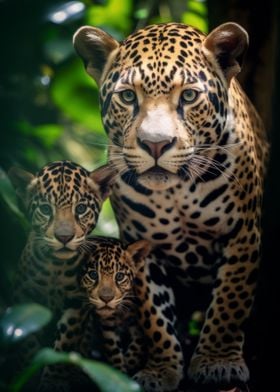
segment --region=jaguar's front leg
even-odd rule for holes
[[[143,387],[146,392],[154,392],[171,391],[176,390],[183,376],[183,368],[184,364],[181,346],[178,340],[175,328],[176,317],[174,312],[175,308],[175,302],[173,292],[168,282],[166,271],[159,261],[150,256],[146,260],[144,269],[143,267],[137,276],[136,287],[137,296],[140,301],[140,323],[148,340],[148,359],[145,368],[136,373],[134,377]]]
[[[117,331],[117,327],[114,320],[107,319],[105,320],[101,320],[102,328],[102,333],[104,341],[105,354],[108,361],[113,366],[123,372],[127,371],[123,354],[121,340],[119,335]]]
[[[249,371],[243,357],[244,331],[243,332],[244,323],[249,316],[254,297],[256,283],[259,254],[259,235],[255,234],[250,238],[254,238],[254,244],[249,244],[244,239],[248,238],[244,232],[243,236],[239,234],[238,239],[230,240],[224,250],[224,256],[218,271],[212,295],[212,300],[206,314],[206,318],[201,332],[199,342],[192,357],[189,369],[189,375],[196,383],[211,384],[226,388],[233,387],[244,386],[249,378]]]

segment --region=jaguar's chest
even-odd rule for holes
[[[28,243],[23,252],[21,262],[21,269],[23,273],[24,284],[29,297],[32,299],[47,305],[52,309],[62,308],[61,307],[66,298],[76,296],[78,286],[77,281],[77,267],[79,263],[79,257],[67,260],[60,260],[39,251],[38,246],[34,243]]]
[[[115,190],[112,201],[120,227],[121,235],[125,241],[130,242],[140,238],[147,239],[153,243],[156,255],[165,259],[167,264],[179,272],[188,270],[188,279],[192,280],[199,276],[200,280],[207,282],[212,279],[214,268],[219,259],[222,236],[233,229],[240,216],[240,205],[237,205],[233,190],[231,190],[231,184],[220,179],[210,185],[181,183],[175,187],[165,191],[153,192],[148,195],[141,194],[127,184],[121,183]]]

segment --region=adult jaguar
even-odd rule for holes
[[[229,386],[248,382],[249,372],[243,357],[244,332],[243,327],[252,306],[256,282],[260,248],[260,221],[264,171],[268,150],[266,135],[261,120],[235,78],[241,67],[242,60],[248,44],[248,35],[242,27],[234,23],[224,23],[206,36],[191,26],[174,23],[149,26],[134,33],[120,43],[98,28],[86,26],[79,29],[74,36],[74,47],[84,61],[86,69],[99,85],[102,119],[110,140],[109,159],[121,172],[113,190],[112,201],[123,239],[128,242],[138,239],[149,239],[155,247],[154,254],[164,265],[169,277],[185,285],[197,282],[212,285],[212,295],[198,343],[191,360],[188,372],[189,377],[197,383]],[[151,308],[156,309],[157,317],[165,320],[161,305],[165,301],[156,294],[152,289],[143,295],[141,308],[143,325],[151,339],[150,362],[137,376],[147,390],[152,390],[152,380],[174,373],[173,388],[178,386],[181,369],[175,361],[165,361],[165,335],[172,335],[172,347],[178,346],[177,337],[170,325],[164,322],[159,334],[153,335],[145,317],[152,317]],[[151,263],[151,279],[164,286],[159,270]]]

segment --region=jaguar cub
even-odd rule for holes
[[[145,348],[144,336],[142,331],[137,323],[137,316],[136,289],[134,285],[137,273],[140,269],[144,269],[145,258],[148,254],[150,250],[149,242],[145,240],[139,240],[125,247],[119,240],[108,238],[97,237],[90,239],[91,245],[90,244],[91,254],[85,260],[80,278],[80,283],[82,288],[86,294],[86,298],[93,307],[95,312],[98,316],[101,327],[104,340],[105,350],[105,354],[108,360],[112,365],[120,370],[131,374],[143,364]],[[127,341],[124,346],[124,339]]]
[[[151,249],[147,240],[137,241],[125,247],[118,239],[99,237],[90,237],[87,242],[76,278],[76,286],[79,291],[79,296],[76,302],[77,306],[68,309],[58,323],[56,346],[57,351],[76,351],[87,357],[92,357],[92,350],[104,349],[106,358],[113,366],[126,373],[133,374],[144,364],[145,354],[144,335],[137,322],[136,285],[136,276],[139,272],[144,270],[145,258]],[[77,370],[60,365],[53,367],[46,367],[42,376],[39,391],[69,391],[75,385],[84,388],[85,381],[81,373]],[[98,337],[98,329],[103,337],[104,348],[96,342],[95,333]],[[139,284],[144,286],[144,281]]]
[[[33,300],[47,306],[59,317],[66,305],[65,300],[77,296],[76,271],[82,257],[82,252],[87,237],[95,227],[102,204],[109,192],[114,176],[114,171],[106,165],[92,172],[88,171],[79,165],[69,161],[57,161],[46,165],[35,175],[18,168],[11,168],[10,173],[10,178],[16,190],[24,205],[31,223],[31,228],[27,242],[21,256],[16,278],[14,292],[14,302],[20,302]]]

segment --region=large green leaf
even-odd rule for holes
[[[207,5],[205,1],[193,0],[188,0],[187,6],[188,10],[182,14],[182,22],[188,24],[197,28],[205,33],[209,32],[208,31],[207,9]]]
[[[17,305],[10,307],[5,311],[0,320],[0,346],[7,346],[11,344],[15,343],[21,340],[28,335],[35,332],[39,330],[49,322],[51,318],[51,311],[45,307],[39,304],[33,303],[26,304]]]
[[[98,386],[102,392],[141,392],[140,386],[135,382],[120,372],[103,363],[91,360],[85,359],[76,353],[60,353],[48,348],[44,348],[34,358],[31,366],[22,373],[12,385],[10,389],[11,392],[18,392],[34,373],[38,371],[43,366],[64,363],[75,365],[81,368]]]

